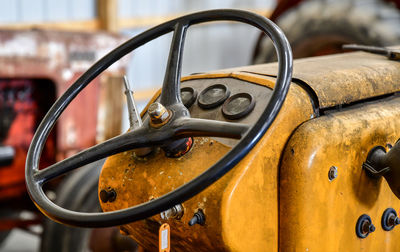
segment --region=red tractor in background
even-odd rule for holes
[[[325,0],[278,0],[278,4],[269,18],[277,24],[283,31],[286,35],[292,47],[294,58],[299,58],[343,52],[342,47],[343,44],[357,44],[379,46],[386,46],[400,43],[400,0],[339,0],[335,1]],[[260,34],[253,55],[252,63],[256,64],[275,61],[276,59],[272,44],[264,35]]]
[[[0,206],[0,242],[5,239],[10,230],[17,227],[29,230],[32,225],[42,223],[42,215],[37,212],[29,198],[26,190],[24,172],[26,156],[33,135],[46,112],[59,96],[91,65],[113,48],[125,40],[122,36],[102,32],[94,33],[35,30],[0,30]],[[101,141],[120,133],[121,129],[122,101],[122,86],[127,60],[123,60],[116,64],[95,80],[96,84],[85,90],[71,106],[72,106],[60,120],[45,147],[41,165],[46,166]],[[60,180],[49,186],[48,193],[53,195],[54,200],[69,208],[82,207],[82,200],[90,202],[91,191],[95,200],[90,209],[98,207],[96,189],[98,176],[89,176],[95,169],[89,167],[80,173],[80,179],[66,178],[60,188]],[[44,226],[45,237],[42,241],[42,250],[55,251],[56,246],[67,246],[51,236],[67,237],[62,233],[69,229],[50,222]],[[63,198],[62,192],[68,193],[73,190],[73,186],[68,189],[67,185],[71,185],[71,180],[75,183],[82,183],[82,178],[89,188],[81,198],[76,195],[71,199]],[[68,241],[75,246],[81,246],[82,233],[74,229],[75,240]],[[63,229],[57,233],[50,231],[58,228]],[[86,190],[80,190],[81,194]]]

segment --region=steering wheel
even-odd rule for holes
[[[30,196],[36,205],[45,215],[54,220],[72,226],[95,227],[106,227],[124,224],[147,218],[172,207],[189,199],[200,192],[219,179],[236,165],[255,145],[261,138],[275,119],[285,99],[291,81],[292,67],[292,55],[290,46],[285,36],[278,26],[266,18],[248,11],[223,9],[193,13],[161,24],[134,37],[112,51],[97,62],[82,75],[55,103],[48,112],[39,126],[34,136],[27,155],[25,175],[27,188]],[[269,102],[256,123],[252,126],[244,124],[193,118],[183,104],[180,95],[180,81],[183,50],[186,32],[189,26],[201,23],[218,20],[237,21],[251,25],[258,28],[264,32],[272,39],[278,56],[279,70],[275,86]],[[169,32],[173,32],[173,36],[160,98],[160,102],[171,114],[168,122],[155,128],[147,118],[142,126],[134,131],[130,131],[89,148],[44,169],[38,170],[40,157],[47,138],[60,115],[81,90],[87,86],[93,79],[115,62],[133,50],[156,38]],[[151,201],[132,207],[116,211],[101,213],[86,213],[71,211],[58,206],[48,199],[43,190],[43,184],[72,170],[100,159],[125,151],[137,148],[159,145],[169,141],[194,136],[209,136],[235,138],[241,140],[224,157],[197,177],[173,191]]]

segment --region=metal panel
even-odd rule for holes
[[[20,4],[19,8],[20,16],[18,21],[23,22],[37,22],[44,21],[44,0],[37,0],[33,1],[29,0],[20,0]]]
[[[363,52],[352,52],[354,53],[340,54],[300,59],[294,61],[293,74],[293,79],[298,79],[309,85],[318,97],[320,108],[325,108],[354,102],[382,95],[398,92],[400,89],[400,63],[395,61],[388,60],[387,57]],[[265,64],[244,67],[240,70],[258,74],[271,75],[277,75],[278,67],[276,63]],[[232,71],[231,68],[226,71]]]
[[[174,251],[267,251],[278,251],[278,191],[278,167],[280,156],[291,133],[300,123],[309,119],[313,111],[306,92],[294,83],[290,89],[286,101],[271,128],[249,154],[229,173],[207,189],[191,199],[183,203],[185,213],[181,220],[170,219],[166,221],[171,225],[171,241]],[[161,152],[157,152],[150,158],[139,162],[130,151],[110,157],[103,168],[100,178],[99,185],[100,190],[109,186],[119,193],[116,200],[111,203],[101,203],[103,211],[109,211],[124,208],[155,198],[191,179],[224,154],[229,148],[215,140],[207,138],[195,138],[195,145],[188,154],[178,159],[169,159]],[[136,238],[139,244],[152,251],[156,249],[158,241],[156,234],[160,225],[160,215],[156,215],[148,219],[122,226],[124,233]],[[270,87],[274,85],[274,79],[263,76],[257,76],[245,73],[231,73],[222,76],[207,75],[203,78],[217,78],[232,77]],[[198,208],[203,209],[207,219],[205,226],[197,225],[189,227],[188,222]],[[196,79],[199,76],[191,76],[185,80]],[[244,87],[248,86],[243,82]]]
[[[94,0],[70,0],[69,2],[71,11],[70,14],[69,18],[72,20],[86,20],[95,18],[97,16],[96,9],[96,1]]]
[[[132,9],[133,9],[135,5],[134,6],[134,1],[130,0],[119,0],[118,5],[118,15],[120,18],[124,18],[131,17],[132,15]]]
[[[381,145],[394,144],[399,136],[400,100],[398,97],[382,101],[378,101],[351,109],[327,115],[304,123],[296,130],[286,146],[280,169],[280,251],[400,251],[400,244],[398,240],[400,233],[400,227],[389,232],[382,229],[381,224],[381,217],[386,208],[392,207],[398,211],[400,203],[385,180],[369,178],[362,168],[362,164],[366,159],[369,151],[373,146]],[[368,214],[377,230],[364,239],[357,238],[355,228],[357,220],[363,214]],[[337,177],[330,181],[328,177],[329,169],[333,166],[337,167]]]
[[[58,1],[50,0],[45,0],[44,6],[45,10],[44,13],[46,22],[47,21],[64,21],[69,19],[70,15],[70,3],[72,3],[68,0],[56,0]]]
[[[0,0],[0,21],[1,23],[16,22],[18,18],[18,11],[17,13],[18,7],[18,1],[2,0]]]
[[[145,16],[149,17],[154,16],[166,16],[178,13],[186,13],[209,9],[224,8],[260,9],[272,9],[274,6],[276,1],[268,0],[248,0],[244,1],[240,0],[227,0],[223,1],[207,0],[200,1],[190,0],[171,0],[167,1],[163,0],[145,1],[119,0],[119,16],[124,17],[141,17]]]

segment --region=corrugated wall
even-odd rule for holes
[[[0,23],[7,24],[7,23],[26,22],[45,22],[77,20],[84,20],[96,18],[96,0],[0,0]]]

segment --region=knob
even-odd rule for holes
[[[366,238],[370,233],[374,232],[376,228],[375,227],[373,224],[371,219],[369,215],[364,214],[362,215],[361,215],[357,221],[356,226],[356,233],[359,238]]]
[[[385,231],[389,231],[393,229],[396,225],[400,224],[400,219],[397,215],[396,211],[392,208],[387,208],[383,213],[381,221],[382,227]]]
[[[196,224],[204,225],[205,223],[205,216],[202,210],[200,208],[194,215],[191,220],[190,220],[188,224],[190,225],[188,226],[192,226]]]

